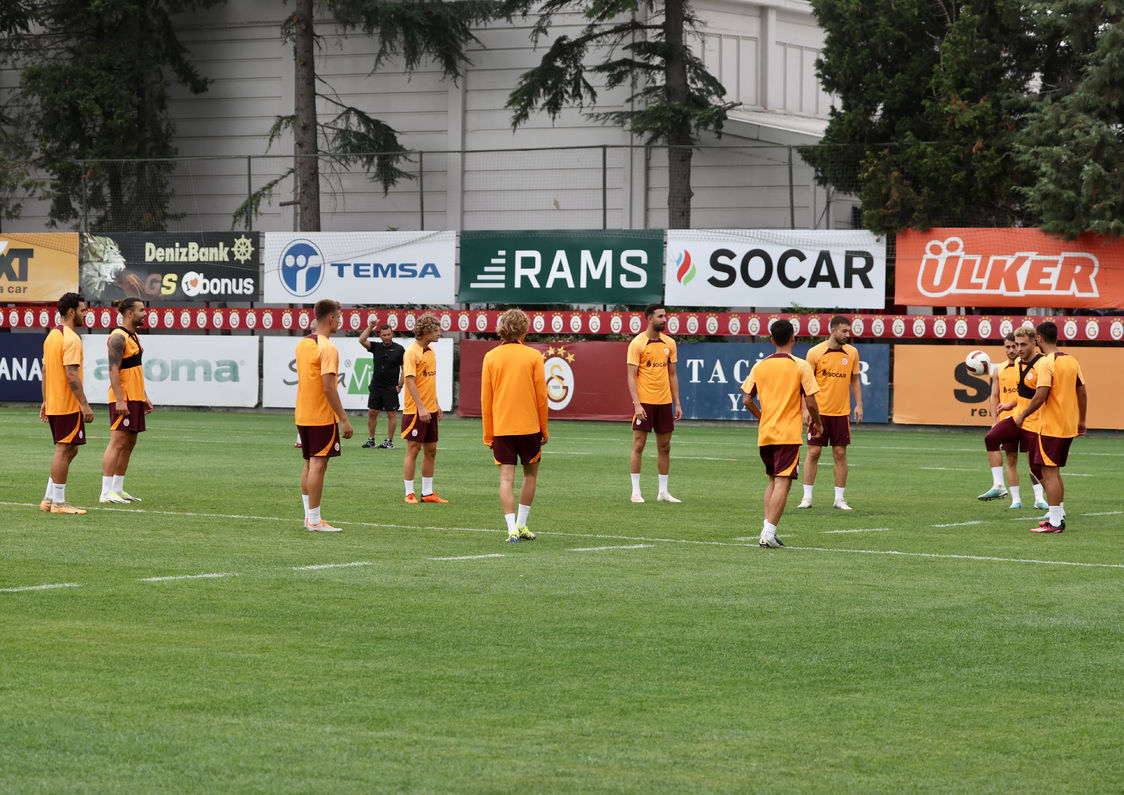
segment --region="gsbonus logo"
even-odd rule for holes
[[[684,286],[690,283],[695,277],[697,272],[692,260],[689,250],[683,250],[679,255],[676,261],[676,277],[678,282]]]

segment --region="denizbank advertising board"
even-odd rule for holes
[[[461,233],[461,267],[458,300],[462,302],[498,302],[528,305],[551,304],[621,304],[639,306],[662,300],[663,230],[549,230],[545,231],[486,231]]]

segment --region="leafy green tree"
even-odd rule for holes
[[[322,163],[343,168],[361,166],[386,192],[400,180],[413,178],[398,165],[409,156],[396,131],[364,109],[346,103],[317,76],[314,57],[317,43],[314,0],[296,0],[294,12],[282,26],[283,39],[294,44],[296,91],[294,113],[277,118],[268,136],[271,146],[286,130],[293,133],[297,164],[253,193],[234,213],[234,223],[247,222],[258,212],[261,202],[283,181],[296,174],[298,227],[302,231],[320,230],[320,171]],[[446,80],[459,81],[468,62],[467,49],[479,41],[471,29],[503,14],[499,0],[399,0],[322,0],[320,6],[343,32],[359,30],[375,38],[379,44],[370,71],[375,72],[390,58],[401,58],[407,74],[435,61]],[[329,109],[323,115],[318,107]]]
[[[1065,67],[1055,43],[1035,30],[1036,10],[1016,0],[975,0],[936,3],[920,0],[813,0],[813,11],[827,35],[817,68],[823,86],[839,98],[820,146],[802,148],[802,155],[815,169],[818,181],[860,196],[865,227],[877,232],[942,225],[1013,225],[1034,220],[1016,188],[1028,180],[1027,169],[1013,155],[1014,136],[1033,106],[1036,82]]]
[[[687,36],[696,30],[699,22],[688,0],[547,0],[540,4],[521,3],[524,14],[538,14],[532,33],[535,43],[547,36],[556,15],[566,12],[583,14],[588,23],[577,37],[559,36],[551,44],[538,65],[521,76],[506,105],[513,111],[513,128],[526,122],[533,111],[544,110],[553,120],[568,106],[584,107],[597,105],[598,93],[591,79],[602,78],[608,90],[627,85],[632,92],[625,110],[587,113],[591,119],[624,126],[650,142],[668,145],[669,190],[668,197],[669,223],[673,228],[690,228],[692,190],[690,181],[693,149],[704,129],[720,134],[730,105],[722,101],[726,91],[687,44]]]
[[[1024,192],[1028,206],[1040,217],[1043,231],[1070,237],[1086,232],[1119,237],[1124,236],[1124,101],[1124,3],[1117,0],[1072,0],[1060,6],[1049,21],[1060,29],[1056,37],[1074,49],[1074,68],[1065,71],[1055,84],[1048,86],[1041,103],[1017,138],[1016,157],[1034,177]]]
[[[177,39],[171,14],[213,5],[221,0],[59,0],[51,3],[23,4],[34,11],[42,31],[36,36],[38,47],[27,52],[20,75],[20,120],[37,149],[36,166],[51,177],[47,190],[52,224],[86,220],[83,211],[93,211],[90,227],[101,230],[158,230],[166,227],[172,191],[168,178],[174,167],[174,127],[167,110],[167,80],[170,76],[193,92],[204,92],[207,82],[189,61],[187,51]]]
[[[34,150],[31,138],[23,127],[26,121],[17,92],[7,92],[0,96],[0,220],[19,218],[24,200],[41,188],[41,183],[32,177]],[[16,69],[25,53],[35,49],[37,38],[30,35],[31,26],[38,23],[35,5],[29,0],[13,0],[0,6],[0,69]]]

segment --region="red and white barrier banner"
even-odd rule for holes
[[[936,228],[921,232],[910,230],[897,234],[895,301],[902,305],[1091,308],[1108,309],[1124,307],[1124,241],[1088,234],[1069,240],[1049,236],[1034,228],[1000,229],[990,228]]]
[[[954,316],[851,314],[853,337],[868,340],[1000,340],[1020,325],[1036,325],[1048,319],[1057,323],[1063,341],[1124,341],[1124,317],[1061,317],[1019,314]],[[149,309],[146,328],[153,330],[196,331],[238,330],[271,333],[309,330],[313,324],[313,309],[160,307]],[[670,312],[667,329],[669,334],[711,337],[765,337],[772,322],[780,317],[792,321],[800,337],[827,336],[831,314]],[[356,309],[343,308],[343,331],[361,331],[372,316],[378,324],[387,323],[398,333],[410,334],[418,317],[428,311],[438,316],[445,332],[494,333],[501,310]],[[644,313],[552,310],[527,310],[531,323],[530,333],[578,335],[603,334],[635,335],[645,328]],[[0,308],[0,328],[47,329],[59,323],[53,304]],[[92,329],[110,329],[120,321],[111,308],[95,307],[87,314],[87,326]]]

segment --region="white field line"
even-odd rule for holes
[[[139,578],[140,582],[158,582],[197,579],[215,579],[229,577],[240,576],[235,572],[221,572],[219,573],[208,573],[188,575],[164,576],[157,577]]]
[[[433,561],[451,561],[472,560],[494,558],[501,558],[509,556],[505,553],[491,553],[488,554],[441,557],[432,557],[427,559]]]
[[[890,530],[890,528],[872,528],[862,529],[864,528],[840,530],[822,531],[826,534],[847,534],[854,533],[877,532],[881,532]]]
[[[938,553],[908,552],[885,550],[865,550],[834,548],[797,547],[786,546],[787,549],[836,553],[846,553],[947,559],[1031,564],[1057,566],[1066,566],[1096,568],[1124,569],[1124,563],[1100,563],[1031,559],[1007,558],[1000,557]]]
[[[636,549],[651,548],[655,545],[649,544],[637,544],[633,545],[625,545],[607,546],[576,548],[572,548],[566,551],[575,552],[587,552],[611,550],[624,549]]]
[[[0,588],[0,592],[10,593],[56,589],[81,587],[81,583],[56,583],[54,584],[47,584],[27,586]]]
[[[963,526],[968,526],[984,524],[984,521],[980,520],[974,520],[972,521],[968,521],[955,523],[937,524],[931,525],[931,527],[938,528],[958,527]]]
[[[366,566],[374,565],[370,562],[366,561],[358,561],[354,562],[342,563],[322,564],[299,566],[293,566],[291,570],[302,571],[322,570],[327,569]]]
[[[1108,511],[1104,512],[1095,512],[1080,514],[1085,517],[1098,516],[1102,516],[1117,515],[1124,514],[1124,511]]]
[[[980,471],[976,468],[963,468],[941,467],[924,467],[917,467],[921,470],[938,471],[970,472],[975,472]]]

